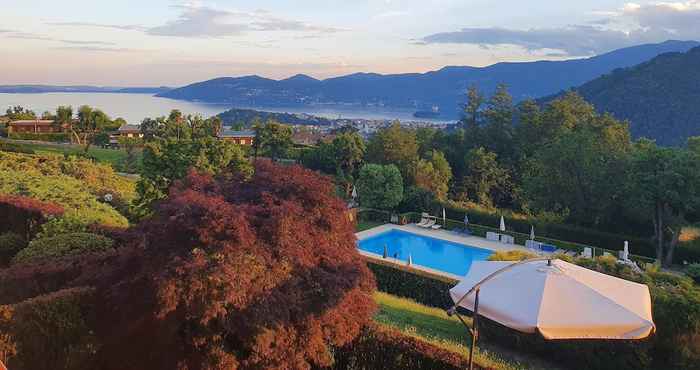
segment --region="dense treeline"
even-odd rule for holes
[[[435,201],[449,202],[466,208],[476,206],[497,209],[508,209],[581,226],[642,236],[653,236],[659,259],[670,265],[682,228],[697,213],[700,184],[700,152],[695,137],[683,148],[663,148],[648,140],[632,141],[628,122],[618,121],[610,115],[597,113],[594,107],[577,94],[570,93],[542,107],[530,100],[516,105],[504,86],[500,86],[492,96],[486,98],[475,88],[470,88],[462,119],[454,130],[443,131],[426,128],[414,130],[402,128],[398,123],[380,131],[367,142],[365,150],[357,144],[352,150],[339,151],[343,143],[358,140],[355,133],[340,135],[332,143],[323,143],[301,158],[307,166],[337,176],[339,183],[357,183],[362,206],[407,210],[431,210]],[[361,170],[360,156],[364,164],[397,166],[406,198],[386,201],[389,196],[378,194],[397,187],[396,181],[390,186],[376,186],[392,179],[374,167],[369,171]],[[354,166],[339,166],[349,160]]]

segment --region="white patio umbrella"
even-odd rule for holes
[[[530,236],[530,240],[535,240],[535,235],[534,226],[535,225],[531,226]]]
[[[624,242],[623,254],[622,259],[624,260],[628,260],[629,258],[629,242],[627,241]]]
[[[596,272],[564,261],[539,258],[518,263],[477,261],[473,262],[468,274],[449,292],[456,305],[447,312],[454,315],[458,306],[474,312],[474,326],[472,338],[472,353],[476,341],[478,317],[483,316],[513,329],[527,333],[538,333],[547,339],[643,339],[656,329],[652,319],[650,294],[647,286]]]
[[[351,197],[354,199],[356,199],[358,196],[357,190],[355,186],[353,186],[352,193],[351,192]]]
[[[469,221],[468,216],[465,212],[464,221],[465,226],[469,226]]]
[[[446,226],[446,212],[444,206],[442,210],[443,226]]]
[[[412,256],[409,252],[409,254],[407,262],[407,266],[412,266],[413,264]]]
[[[505,232],[506,230],[506,228],[504,218],[505,217],[501,216],[500,223],[500,231]]]

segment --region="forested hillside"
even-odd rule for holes
[[[685,53],[670,53],[664,54],[638,66],[619,70],[591,81],[575,89],[588,101],[592,103],[598,110],[612,113],[616,118],[629,120],[631,124],[631,132],[634,137],[648,137],[663,145],[683,145],[688,137],[700,135],[700,46]]]

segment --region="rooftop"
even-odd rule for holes
[[[251,130],[236,131],[230,130],[223,130],[219,135],[219,137],[224,138],[244,138],[255,137],[255,132]]]
[[[44,120],[38,119],[36,120],[22,120],[12,121],[11,120],[10,125],[19,126],[25,126],[44,125],[52,125],[54,124],[54,120]]]
[[[120,132],[141,131],[140,130],[140,125],[124,124],[126,125],[122,125],[118,130]]]

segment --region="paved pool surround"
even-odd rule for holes
[[[414,234],[460,244],[466,247],[475,247],[490,250],[495,252],[502,251],[517,250],[530,251],[523,246],[512,244],[504,244],[479,237],[466,235],[444,230],[435,230],[422,228],[414,224],[404,225],[385,224],[371,229],[356,233],[358,241],[368,238],[393,230],[398,230]],[[424,271],[433,274],[457,280],[461,280],[462,276],[457,275],[433,269],[416,264],[412,264],[411,268]],[[392,263],[397,265],[406,266],[406,261],[399,260],[392,258],[384,258],[380,255],[358,249],[359,253],[369,258]]]

